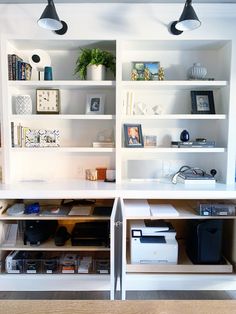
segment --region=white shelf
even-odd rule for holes
[[[132,155],[134,154],[159,153],[225,153],[227,149],[223,148],[179,148],[175,148],[169,147],[171,148],[153,147],[147,147],[133,148],[129,147],[131,148],[122,148],[122,153],[132,153]]]
[[[111,275],[99,274],[80,274],[76,273],[74,274],[55,274],[51,275],[47,274],[1,274],[0,277],[1,284],[0,291],[61,291],[63,286],[63,291],[95,291],[93,290],[101,291],[110,290],[110,285]]]
[[[0,216],[0,220],[19,220],[45,220],[57,220],[76,221],[80,220],[87,221],[103,221],[110,220],[110,217],[108,216],[94,216],[96,215],[84,216],[80,215],[76,216],[69,216],[71,215],[62,216],[50,215],[52,216],[46,215],[27,215],[25,214],[17,216],[10,216],[5,213],[1,215]]]
[[[11,87],[13,87],[21,89],[44,88],[46,87],[50,88],[71,89],[85,88],[108,87],[113,87],[117,86],[115,81],[107,80],[102,81],[74,80],[63,81],[61,80],[55,81],[57,80],[49,81],[23,81],[17,80],[15,81],[9,81],[8,84]]]
[[[95,115],[75,114],[42,114],[22,115],[18,115],[14,114],[10,116],[11,121],[31,120],[43,120],[47,119],[54,120],[113,120],[115,119],[115,115],[105,115],[107,114],[101,115]]]
[[[57,246],[54,244],[54,240],[50,240],[37,246],[24,245],[23,240],[24,239],[17,239],[16,244],[11,246],[4,246],[4,244],[0,244],[0,250],[13,250],[34,251],[91,251],[89,252],[96,251],[110,251],[110,248],[102,246],[72,246],[70,240],[67,241],[64,246]]]
[[[162,114],[160,115],[123,115],[122,118],[123,121],[136,120],[223,120],[227,119],[227,115],[223,114]]]
[[[175,88],[182,89],[186,89],[188,90],[193,89],[197,89],[201,88],[205,89],[207,88],[216,89],[227,86],[228,85],[228,81],[209,81],[201,80],[197,81],[193,80],[174,80],[176,81],[169,80],[166,80],[162,81],[122,81],[122,87],[135,89],[136,88],[140,89],[141,88],[147,89],[148,88],[171,89]]]
[[[13,152],[23,152],[48,153],[111,153],[115,152],[115,148],[103,148],[83,147],[44,147],[40,148],[34,147],[36,148],[17,147],[11,148],[12,153]]]

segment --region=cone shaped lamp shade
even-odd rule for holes
[[[54,4],[52,0],[48,0],[48,4],[42,14],[39,20],[38,21],[38,25],[43,28],[56,31],[61,29],[63,27],[62,23],[59,18],[56,11]]]
[[[192,1],[191,0],[189,1],[187,0],[185,4],[184,9],[178,21],[175,26],[177,30],[182,31],[193,30],[199,27],[200,27],[201,23],[198,18],[191,4]]]

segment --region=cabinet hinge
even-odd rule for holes
[[[122,222],[120,221],[116,221],[115,223],[115,227],[120,227],[122,224]]]

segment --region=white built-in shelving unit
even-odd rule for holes
[[[45,199],[83,199],[112,200],[113,208],[111,217],[102,217],[110,221],[111,231],[111,248],[83,247],[72,247],[68,245],[58,250],[51,240],[36,249],[40,251],[104,252],[109,256],[111,264],[110,275],[99,275],[95,274],[79,275],[14,275],[0,274],[0,281],[5,290],[32,290],[31,281],[36,281],[33,290],[109,290],[113,299],[118,276],[121,280],[122,297],[125,298],[126,291],[136,289],[203,289],[204,283],[211,289],[235,289],[235,276],[232,272],[232,265],[236,259],[233,247],[228,254],[229,262],[223,270],[219,265],[204,265],[197,267],[189,263],[183,250],[180,264],[173,266],[133,265],[129,263],[128,248],[128,221],[135,219],[151,219],[150,216],[129,216],[117,198],[134,199],[144,198],[167,202],[176,199],[195,199],[234,200],[235,196],[234,173],[235,175],[234,140],[235,122],[231,112],[234,105],[232,99],[231,66],[232,44],[231,40],[131,40],[91,40],[65,39],[41,40],[25,38],[3,38],[1,42],[1,61],[2,145],[1,149],[2,161],[3,182],[0,186],[0,195],[2,200],[23,199],[29,201]],[[81,81],[73,75],[79,49],[85,47],[97,47],[111,51],[116,55],[116,80],[109,72],[105,81]],[[32,81],[8,81],[8,70],[7,55],[14,53],[27,60],[33,49],[42,49],[48,52],[52,60],[54,81],[37,81],[37,73],[33,70]],[[60,133],[60,147],[40,148],[12,147],[11,122],[30,128],[43,129],[58,129]],[[171,176],[183,165],[203,168],[208,171],[215,167],[217,172],[215,185],[194,185],[194,187],[171,183]],[[165,72],[165,81],[131,81],[132,61],[151,61],[159,61]],[[60,89],[61,106],[59,114],[36,114],[36,89],[53,88]],[[124,124],[141,124],[143,135],[155,135],[157,139],[157,147],[125,148],[124,131]],[[191,91],[213,91],[216,114],[191,114]],[[171,141],[178,141],[180,134],[185,128],[190,132],[190,139],[205,138],[216,142],[216,148],[171,148]],[[116,184],[99,181],[85,181],[85,170],[103,167],[116,170]],[[127,114],[125,107],[128,93],[132,93],[134,105],[139,102],[149,106],[158,105],[161,109],[160,114]],[[85,115],[86,97],[93,94],[103,94],[105,98],[105,112],[100,115]],[[30,95],[33,101],[33,115],[17,115],[15,109],[15,97],[20,94]],[[194,62],[200,62],[207,68],[209,80],[187,80],[187,72]],[[188,220],[200,218],[188,207],[182,205],[178,207],[179,215],[176,219],[185,227]],[[33,216],[9,217],[4,212],[0,216],[0,227],[13,221],[34,220]],[[1,259],[11,250],[33,250],[28,246],[24,246],[18,237],[15,247],[0,247]],[[115,145],[111,148],[93,148],[92,143],[97,142],[98,136],[114,140]],[[66,223],[71,224],[81,220],[101,220],[101,217],[66,217]],[[234,219],[225,217],[230,226],[233,231]],[[64,223],[64,217],[56,217],[59,223]],[[160,219],[172,220],[173,217],[165,216]],[[36,217],[41,220],[54,218]]]

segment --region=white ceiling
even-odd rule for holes
[[[97,0],[54,0],[55,3],[183,3],[186,1],[184,0]],[[8,4],[27,3],[31,4],[36,3],[47,3],[47,0],[7,0],[9,1],[4,0],[0,0],[0,4]],[[236,0],[193,0],[194,3],[236,3]]]

